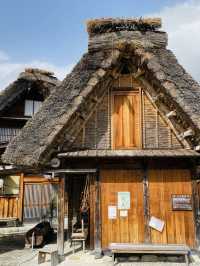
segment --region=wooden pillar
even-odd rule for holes
[[[191,172],[192,181],[191,179],[192,184],[192,188],[193,202],[193,209],[194,217],[195,227],[196,243],[196,247],[199,248],[200,246],[200,211],[200,198],[198,186],[200,186],[200,185],[197,179],[198,175],[196,168],[196,166],[194,162],[193,161],[193,166]]]
[[[95,176],[91,174],[90,175],[90,190],[89,188],[90,194],[89,192],[90,196],[90,213],[89,211],[90,217],[89,227],[90,231],[90,249],[94,249],[94,233],[95,217],[95,202],[96,198],[95,189]]]
[[[94,246],[95,250],[97,253],[101,253],[101,216],[100,199],[100,177],[99,170],[96,175],[95,186],[96,193],[95,208],[95,220],[94,237]]]
[[[19,192],[18,205],[18,218],[21,224],[23,221],[23,213],[24,207],[23,209],[24,205],[23,207],[24,203],[24,175],[25,174],[21,173],[20,178],[20,188]]]
[[[200,227],[199,214],[200,210],[199,205],[199,198],[198,187],[197,187],[198,185],[196,180],[193,180],[192,183],[193,199],[193,205],[194,219],[195,225],[196,241],[196,247],[198,248],[200,245]]]
[[[149,224],[150,215],[149,204],[149,195],[148,172],[148,167],[146,163],[144,163],[143,166],[143,191],[144,199],[143,197],[144,205],[144,210],[145,228],[145,243],[150,243],[151,241],[151,234]]]
[[[65,176],[63,176],[59,178],[60,183],[59,181],[58,198],[58,218],[57,235],[57,240],[58,254],[61,261],[64,257],[64,222],[65,204]]]

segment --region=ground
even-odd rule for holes
[[[38,250],[33,250],[24,248],[24,236],[19,236],[17,237],[8,237],[0,238],[0,266],[34,266],[38,265],[37,261],[38,257]],[[70,248],[68,243],[65,244],[66,257],[65,260],[59,266],[96,266],[112,266],[111,257],[105,256],[100,259],[95,259],[94,255],[92,255],[90,251],[83,253],[79,245],[78,250],[75,254],[72,253],[72,249]],[[157,266],[155,265],[162,266],[182,266],[186,263],[179,263],[145,262],[120,262],[115,265],[122,266]],[[49,266],[51,265],[49,256],[47,258],[46,263],[39,264],[42,266]],[[196,259],[197,260],[189,265],[193,266],[200,266],[200,260]],[[51,244],[47,247],[56,247],[56,244]]]

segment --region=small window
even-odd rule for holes
[[[0,195],[18,195],[19,193],[20,176],[16,176],[12,175],[14,176],[8,176],[0,177]]]
[[[41,101],[25,100],[25,113],[24,111],[25,116],[33,116],[39,109],[42,104],[42,101]]]

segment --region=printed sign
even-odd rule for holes
[[[126,210],[120,210],[120,217],[127,217],[128,215],[128,211]]]
[[[162,232],[165,224],[164,221],[157,218],[153,216],[152,216],[149,222],[149,226],[154,229],[160,232]]]
[[[126,209],[130,209],[130,192],[118,192],[118,209],[123,209],[121,210],[125,209],[128,210]]]
[[[175,210],[186,210],[191,211],[192,209],[192,196],[190,195],[183,195],[179,194],[181,195],[172,195],[172,209]]]
[[[108,219],[116,219],[117,215],[117,207],[115,206],[108,206]]]

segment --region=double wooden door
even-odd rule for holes
[[[113,242],[120,243],[143,243],[148,240],[151,243],[176,244],[186,244],[193,248],[195,244],[195,231],[193,215],[193,211],[173,211],[172,208],[171,198],[173,194],[183,194],[192,195],[192,189],[190,171],[178,169],[172,170],[148,170],[148,177],[149,217],[145,217],[144,206],[144,199],[143,176],[142,171],[138,170],[101,170],[101,205],[102,227],[102,248],[108,247],[109,243]],[[123,213],[118,208],[118,192],[130,192],[130,207],[127,211],[127,215],[120,215]],[[163,220],[165,224],[162,233],[151,228],[145,232],[145,221],[148,225],[149,219],[149,218],[153,216],[157,218]],[[110,219],[109,214],[109,206],[116,206],[117,211],[115,219]]]

